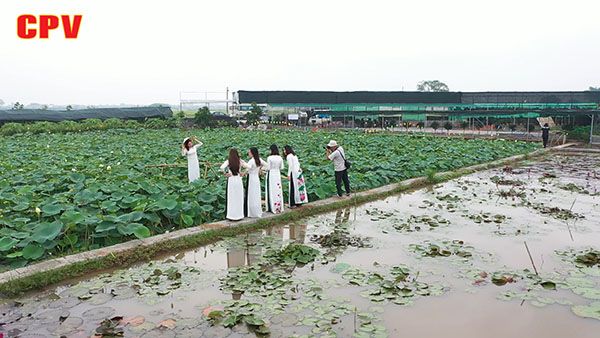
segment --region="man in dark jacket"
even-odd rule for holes
[[[542,129],[542,135],[543,147],[546,148],[548,144],[549,136],[549,127],[548,123],[545,123],[541,129]]]

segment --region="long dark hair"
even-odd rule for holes
[[[188,138],[189,139],[186,139],[184,143],[184,147],[187,149],[185,150],[189,150],[190,148],[190,146],[189,146],[192,142],[192,140]]]
[[[285,145],[284,147],[284,151],[286,155],[286,156],[290,154],[295,155],[295,153],[290,145]]]
[[[229,167],[229,169],[232,175],[238,175],[240,171],[240,164],[241,166],[239,154],[237,150],[238,149],[232,148],[229,151],[228,161]]]
[[[261,163],[258,150],[257,147],[252,147],[251,146],[250,151],[254,160],[255,164],[257,167],[261,167]]]
[[[270,147],[271,155],[280,155],[279,150],[276,144],[272,144]]]

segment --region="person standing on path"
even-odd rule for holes
[[[337,144],[336,140],[331,140],[326,147],[326,158],[333,162],[335,173],[335,180],[338,197],[343,197],[342,186],[342,182],[343,180],[346,196],[350,196],[351,191],[350,188],[350,183],[348,175],[348,169],[346,163],[346,157],[343,148]]]
[[[188,179],[191,184],[194,181],[199,178],[199,165],[197,153],[197,148],[202,146],[202,142],[200,142],[195,136],[190,138],[185,138],[182,144],[182,156],[187,156],[188,166]]]
[[[226,218],[229,220],[236,221],[244,218],[244,204],[245,197],[242,179],[243,174],[241,170],[243,168],[248,169],[249,167],[246,162],[240,159],[238,151],[232,147],[229,151],[228,159],[223,163],[220,168],[225,174],[227,178],[226,199]]]
[[[281,178],[281,172],[284,168],[283,158],[280,156],[278,146],[274,144],[270,148],[270,156],[267,157],[267,165],[266,167],[267,171],[265,183],[265,187],[266,205],[267,211],[277,214],[283,212],[283,194]]]
[[[290,208],[294,208],[308,202],[308,196],[306,188],[305,181],[302,170],[300,166],[300,163],[296,155],[291,146],[287,145],[284,147],[288,168],[289,192],[289,202]]]
[[[260,158],[258,150],[255,146],[249,149],[249,155],[251,158],[247,163],[249,167],[248,172],[246,196],[246,206],[245,204],[246,217],[254,218],[258,218],[262,217],[262,208],[261,187],[259,174],[268,164]]]
[[[549,127],[548,123],[545,123],[542,127],[542,135],[543,147],[546,148],[548,144],[549,136]]]

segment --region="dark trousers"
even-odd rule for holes
[[[543,143],[543,147],[546,148],[548,144],[549,137],[547,136],[542,136]]]
[[[338,196],[342,196],[342,188],[341,186],[343,181],[346,193],[346,194],[350,194],[350,183],[347,170],[348,169],[341,171],[335,171],[335,179],[337,191]]]

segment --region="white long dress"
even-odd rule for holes
[[[290,206],[298,205],[303,204],[308,202],[308,195],[306,189],[305,181],[300,165],[298,157],[292,154],[288,154],[286,158],[287,158],[288,169],[289,187],[289,202]]]
[[[226,218],[230,220],[240,220],[244,218],[244,202],[245,198],[242,178],[240,174],[228,177],[227,181],[226,212]],[[229,163],[230,162],[226,161],[221,165],[220,169],[225,172],[229,169]],[[241,161],[240,166],[240,170],[243,168],[249,168],[245,161]]]
[[[267,174],[265,182],[265,191],[267,211],[277,214],[282,212],[284,207],[281,177],[281,172],[284,168],[283,158],[278,155],[272,155],[267,157]]]
[[[246,216],[253,218],[258,218],[262,217],[262,204],[260,178],[259,176],[261,168],[266,168],[267,163],[264,160],[260,159],[261,166],[257,166],[255,162],[254,157],[247,162],[248,166],[248,175],[247,198],[246,203],[247,212]]]
[[[188,150],[183,147],[182,155],[187,157],[188,167],[188,179],[190,183],[194,181],[199,178],[200,173],[197,152],[197,148],[201,146],[201,143],[193,146]]]

